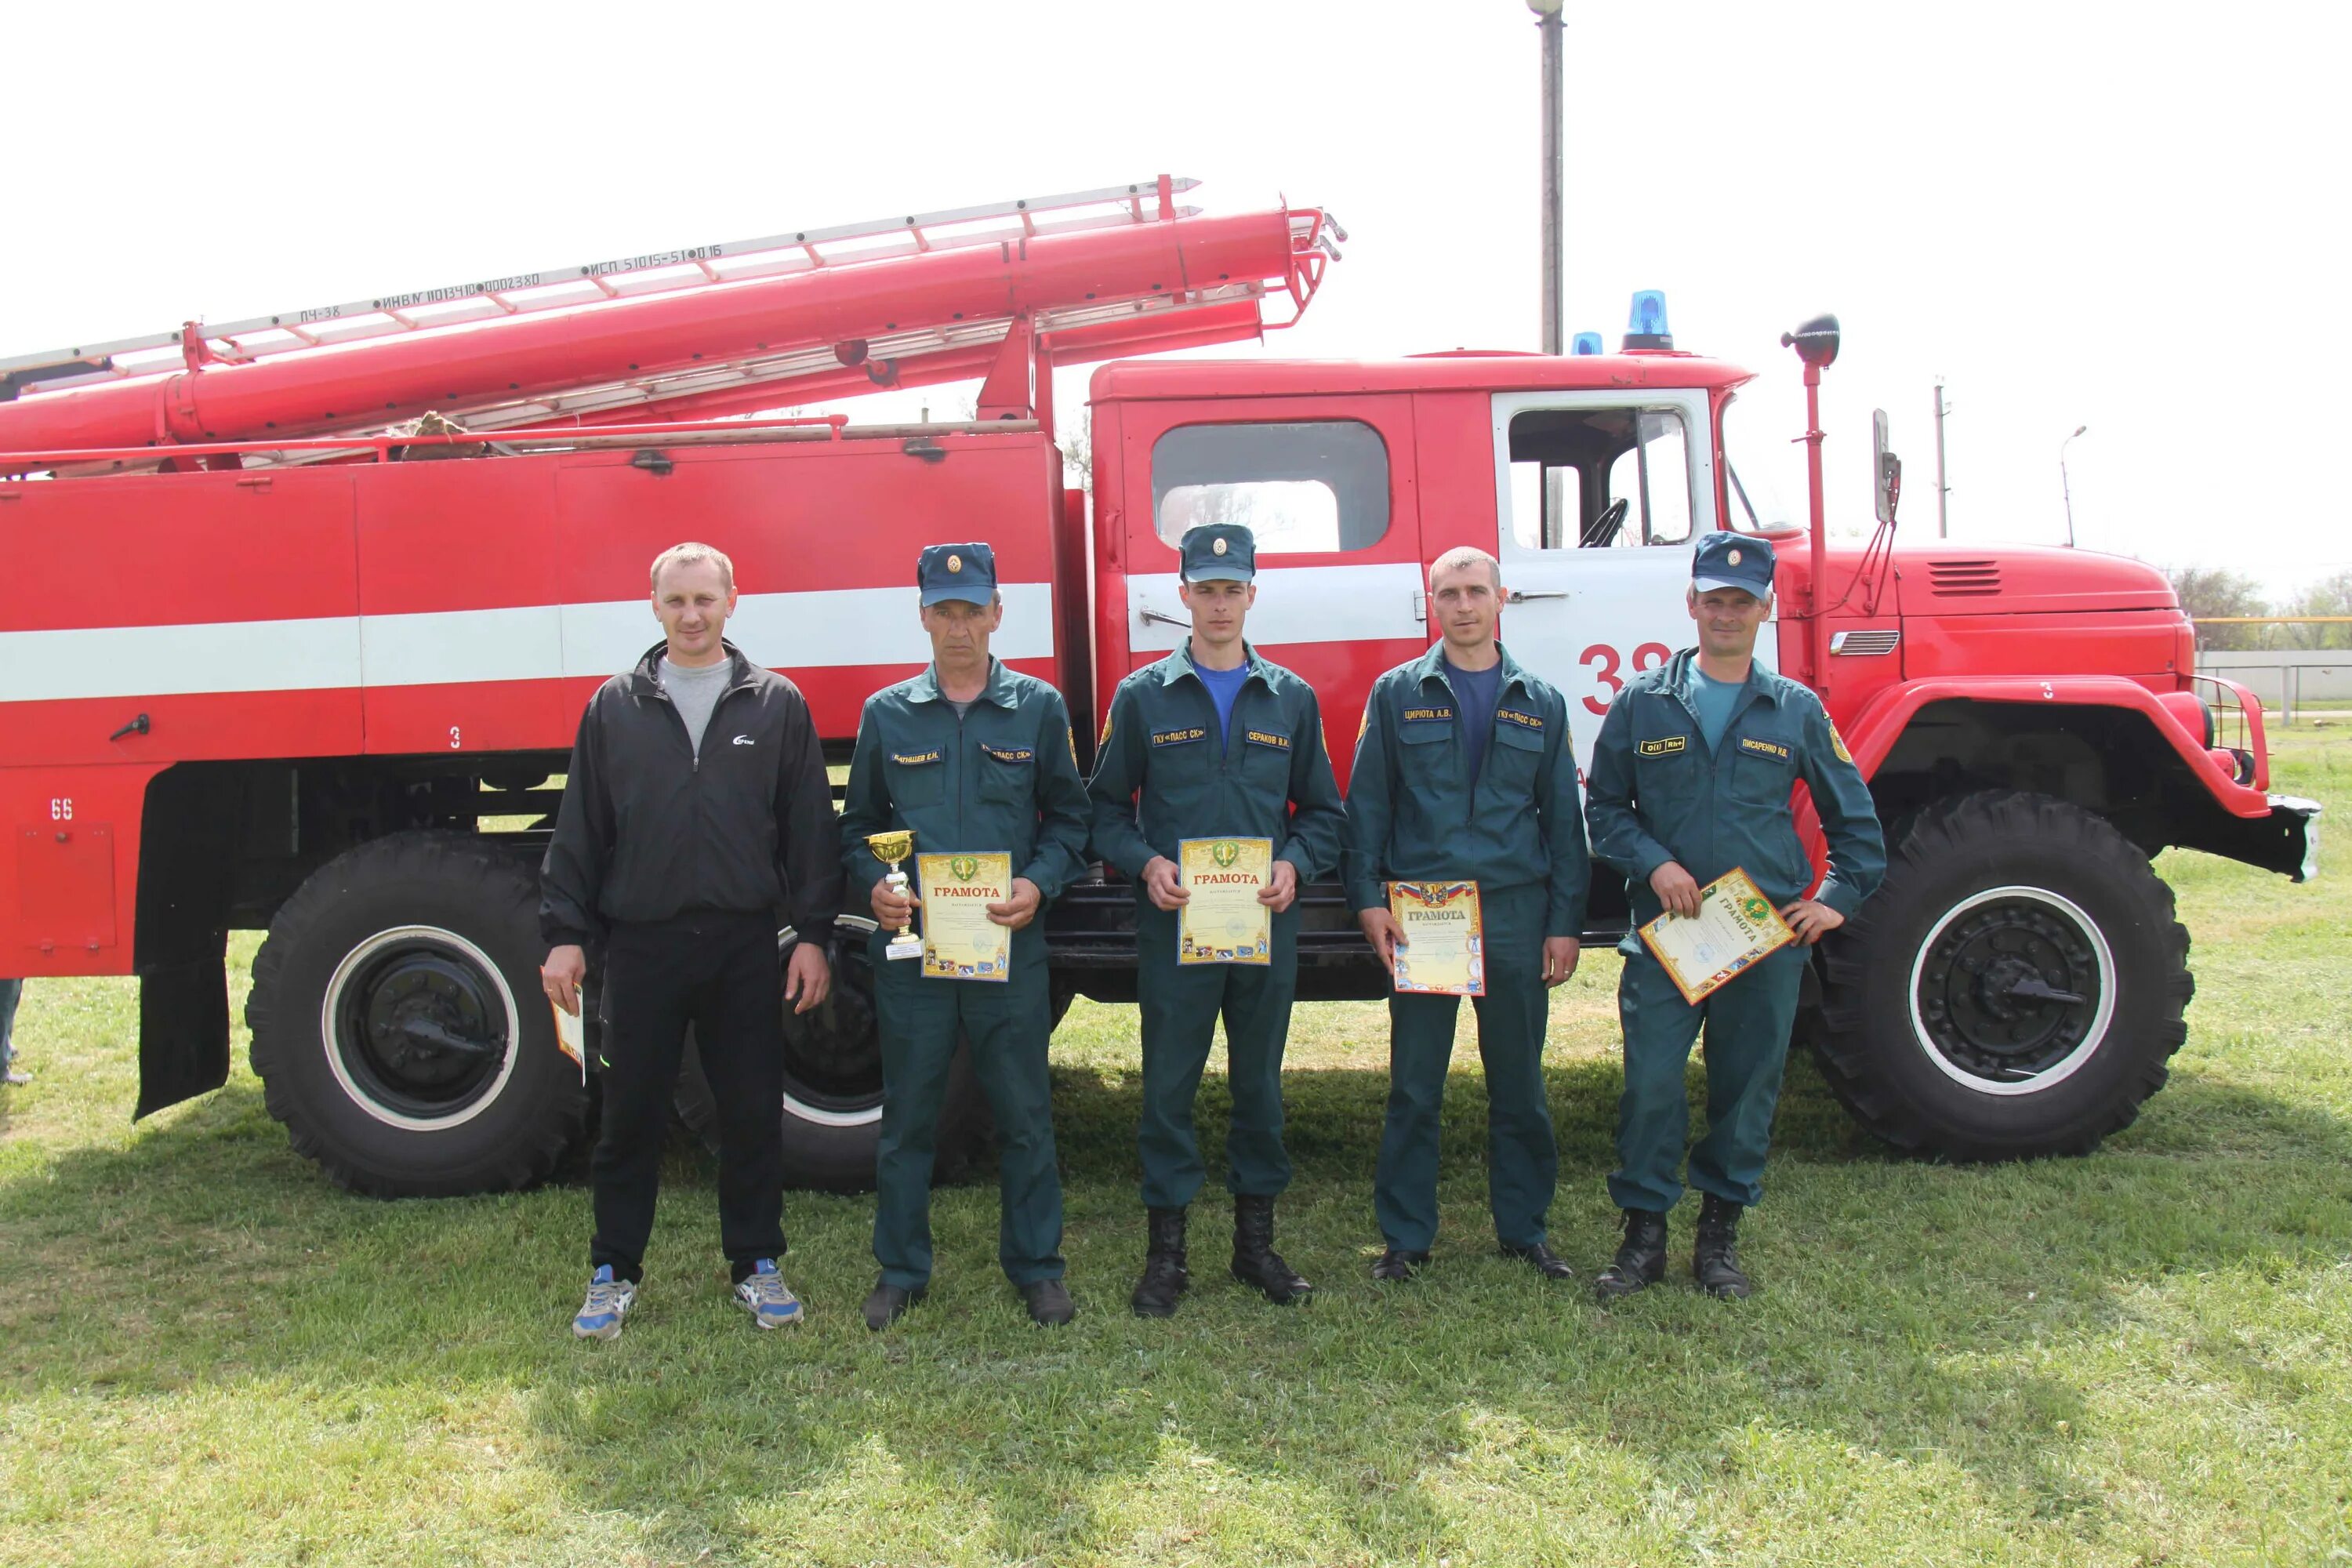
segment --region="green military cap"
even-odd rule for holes
[[[1226,580],[1250,582],[1255,576],[1255,538],[1244,524],[1215,523],[1193,527],[1183,535],[1180,548],[1181,560],[1181,575],[1186,581]]]
[[[998,588],[992,549],[983,542],[956,544],[936,544],[924,548],[919,558],[918,577],[921,607],[929,607],[946,600],[961,600],[985,608],[992,604]]]

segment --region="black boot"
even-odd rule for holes
[[[1623,1237],[1611,1265],[1595,1279],[1594,1293],[1603,1303],[1633,1294],[1662,1280],[1665,1270],[1667,1238],[1666,1216],[1660,1212],[1631,1209],[1623,1210]]]
[[[1033,1321],[1042,1326],[1058,1327],[1069,1323],[1076,1314],[1076,1310],[1063,1280],[1058,1278],[1028,1282],[1017,1288]]]
[[[1719,1300],[1741,1300],[1752,1294],[1753,1285],[1739,1265],[1737,1250],[1738,1223],[1743,1206],[1710,1194],[1705,1194],[1698,1223],[1692,1266],[1694,1278],[1701,1289]]]
[[[1171,1317],[1189,1285],[1186,1248],[1186,1212],[1183,1208],[1151,1208],[1147,1209],[1149,1239],[1144,1271],[1130,1299],[1136,1315],[1160,1318]]]
[[[920,1302],[926,1295],[924,1288],[910,1289],[893,1285],[878,1278],[877,1285],[864,1303],[863,1314],[869,1330],[879,1332],[902,1317],[911,1305]]]
[[[1312,1285],[1290,1268],[1273,1247],[1275,1198],[1269,1195],[1236,1195],[1234,1202],[1235,1226],[1231,1271],[1234,1279],[1258,1290],[1276,1305],[1287,1305],[1309,1298]]]

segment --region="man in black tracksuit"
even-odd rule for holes
[[[751,663],[720,635],[736,601],[730,563],[709,546],[684,544],[655,562],[652,598],[667,638],[593,695],[580,726],[557,822],[542,868],[541,931],[552,948],[542,973],[551,1001],[575,1014],[587,947],[602,945],[602,1125],[592,1163],[595,1222],[589,1299],[572,1325],[580,1337],[614,1338],[634,1298],[655,1210],[659,1163],[688,1024],[693,1025],[719,1117],[721,1237],[740,1303],[762,1329],[798,1321],[802,1308],[781,1279],[782,1000],[804,1012],[822,1002],[830,985],[826,947],[844,887],[829,781],[807,703],[792,681]],[[784,924],[799,935],[784,974],[776,935]]]

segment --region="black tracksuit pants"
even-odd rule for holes
[[[755,1258],[782,1257],[782,970],[772,915],[690,911],[660,922],[613,926],[601,984],[602,1039],[595,1051],[602,1085],[602,1122],[592,1162],[595,1226],[591,1268],[610,1264],[618,1278],[637,1281],[655,1213],[660,1163],[680,1068],[685,1030],[691,1022],[717,1110],[720,1140],[719,1189],[722,1247],[737,1280],[751,1273]]]

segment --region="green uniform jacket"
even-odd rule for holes
[[[1475,788],[1468,777],[1442,640],[1426,654],[1380,676],[1368,700],[1348,797],[1347,890],[1354,909],[1387,908],[1383,880],[1475,879],[1483,894],[1531,886],[1546,888],[1545,937],[1580,937],[1591,873],[1565,701],[1555,688],[1522,669],[1504,648],[1494,728]]]
[[[1193,668],[1188,640],[1165,658],[1126,677],[1114,695],[1089,791],[1093,800],[1093,853],[1134,879],[1155,855],[1176,860],[1181,838],[1217,837],[1269,837],[1276,857],[1295,865],[1301,884],[1337,871],[1344,809],[1327,752],[1315,690],[1293,672],[1264,660],[1244,644],[1248,673],[1234,699],[1227,743],[1220,752],[1215,702]]]
[[[1008,852],[1016,876],[1033,881],[1049,902],[1085,871],[1086,788],[1076,770],[1066,706],[1054,687],[992,660],[988,685],[961,719],[941,696],[932,669],[873,694],[863,708],[840,820],[850,910],[864,910],[866,893],[887,870],[864,843],[868,835],[904,827],[915,832],[915,853]]]
[[[1696,649],[1685,649],[1662,667],[1633,678],[1612,703],[1596,742],[1587,784],[1594,855],[1626,878],[1633,921],[1638,928],[1662,912],[1648,879],[1664,863],[1679,862],[1702,886],[1738,866],[1777,906],[1801,896],[1815,874],[1796,831],[1790,792],[1799,779],[1807,784],[1826,835],[1832,866],[1817,899],[1847,916],[1877,887],[1886,864],[1883,838],[1872,795],[1813,691],[1754,662],[1715,753],[1706,749],[1694,699]]]

